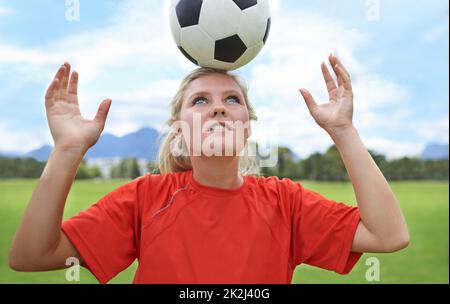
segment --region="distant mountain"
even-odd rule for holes
[[[159,147],[158,139],[159,133],[153,128],[146,127],[136,132],[131,133],[121,137],[106,133],[102,135],[96,144],[87,152],[86,157],[87,159],[94,158],[138,158],[150,160],[155,160],[157,156],[157,152]],[[46,161],[48,158],[52,150],[52,146],[46,145],[38,149],[28,152],[21,157],[32,157],[40,161]]]
[[[158,144],[157,142],[159,134],[155,129],[149,128],[144,128],[136,132],[128,134],[120,138],[110,134],[106,134],[100,138],[96,145],[89,150],[85,158],[99,158],[112,157],[141,158],[151,160],[155,160],[158,149]]]
[[[21,156],[23,157],[27,157],[34,158],[39,161],[46,161],[48,158],[52,150],[52,146],[48,145],[45,145],[40,148],[29,152]]]
[[[0,157],[11,158],[21,157],[20,154],[11,152],[0,152]]]
[[[102,135],[96,145],[89,150],[86,156],[87,159],[104,158],[136,158],[150,160],[156,160],[159,144],[158,140],[159,134],[155,129],[147,127],[121,137],[106,133]],[[449,159],[449,144],[430,143],[426,147],[421,157],[426,160],[432,160]],[[46,145],[22,155],[18,153],[0,153],[0,157],[31,157],[41,161],[46,161],[52,150],[52,146]],[[296,161],[301,159],[297,154],[295,156]]]
[[[422,159],[429,160],[434,160],[449,159],[449,145],[447,144],[441,144],[433,143],[427,145],[423,153],[422,154]]]

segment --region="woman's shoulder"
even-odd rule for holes
[[[258,189],[278,192],[293,191],[301,190],[302,186],[299,181],[295,181],[289,178],[281,178],[277,176],[248,176],[249,183],[253,185]]]
[[[158,171],[154,172],[148,173],[144,176],[153,180],[171,180],[169,179],[178,180],[186,179],[188,178],[191,171],[173,172],[165,173],[163,174]]]
[[[284,177],[281,178],[275,175],[271,176],[260,176],[252,175],[247,177],[251,182],[262,186],[266,185],[269,186],[284,185],[288,185],[301,184],[301,182],[299,181],[294,181],[293,179]]]
[[[166,188],[168,189],[173,188],[177,188],[181,186],[185,186],[189,182],[190,176],[190,171],[186,171],[182,172],[175,172],[160,174],[162,173],[149,173],[145,174],[143,178],[147,180],[148,187],[151,189],[161,189]]]

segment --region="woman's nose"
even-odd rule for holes
[[[226,109],[222,106],[215,106],[212,110],[211,109],[210,116],[214,117],[218,115],[226,116],[227,112],[226,114]]]

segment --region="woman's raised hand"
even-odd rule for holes
[[[333,79],[325,63],[322,63],[322,71],[329,95],[329,102],[322,105],[318,105],[310,93],[305,89],[301,89],[300,91],[311,114],[317,123],[330,134],[353,127],[353,91],[350,76],[344,66],[338,58],[330,54],[329,59],[330,63],[337,77],[337,84]]]
[[[71,74],[71,67],[69,63],[66,63],[60,67],[48,89],[45,98],[45,104],[47,117],[51,133],[54,140],[55,148],[59,148],[67,150],[73,150],[79,152],[84,153],[97,142],[104,128],[106,120],[111,104],[111,100],[107,99],[102,102],[99,107],[95,118],[91,120],[83,118],[80,112],[78,101],[78,73],[74,71]]]

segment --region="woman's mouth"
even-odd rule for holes
[[[214,124],[206,128],[206,132],[209,133],[220,133],[226,131],[232,131],[233,129],[233,127],[229,124],[225,122],[217,122],[219,123],[214,123]]]

